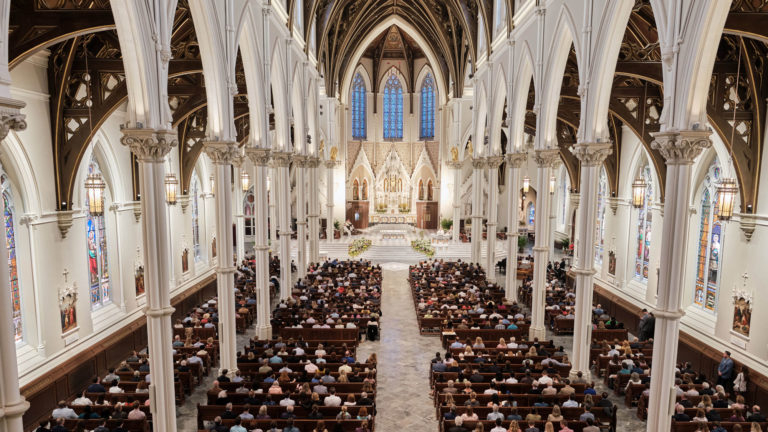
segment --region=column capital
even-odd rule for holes
[[[203,148],[205,152],[211,160],[214,165],[232,165],[235,160],[240,156],[240,151],[236,142],[232,141],[203,141]]]
[[[535,150],[534,155],[534,159],[537,164],[540,168],[546,168],[550,167],[554,164],[559,161],[560,156],[559,149],[555,148],[549,149],[541,149]]]
[[[4,140],[11,130],[17,131],[26,130],[27,125],[24,114],[21,114],[21,109],[25,107],[26,103],[25,102],[9,98],[4,98],[0,97],[0,140]]]
[[[487,168],[492,169],[496,169],[501,165],[504,160],[504,156],[489,156],[487,157],[486,158],[486,164]]]
[[[580,142],[570,147],[571,153],[580,161],[582,166],[600,166],[604,161],[612,152],[612,143],[608,142],[598,142],[592,143]]]
[[[254,165],[259,166],[267,166],[269,162],[270,156],[270,150],[265,148],[246,148],[245,151],[246,156],[250,158]]]
[[[293,156],[293,152],[272,152],[271,157],[275,167],[287,167],[289,166]]]
[[[295,167],[306,167],[308,158],[307,156],[298,154],[294,154],[292,157],[293,162]]]
[[[335,160],[324,160],[323,163],[327,169],[332,169],[340,165],[341,165],[341,161]]]
[[[527,153],[523,152],[519,152],[515,153],[509,153],[505,155],[505,160],[510,168],[519,168],[526,162],[527,158]]]
[[[121,139],[121,143],[130,148],[131,152],[138,158],[140,162],[151,163],[160,163],[164,161],[166,156],[178,143],[176,132],[171,130],[157,130],[146,128],[124,128],[120,131],[124,134]]]
[[[473,158],[471,161],[473,169],[484,169],[486,166],[486,161],[484,158],[480,157],[478,158]]]
[[[447,161],[446,164],[449,167],[455,169],[461,169],[462,167],[462,162],[460,161],[456,161],[450,160],[452,161]]]
[[[654,139],[651,143],[651,148],[658,150],[665,159],[668,165],[689,165],[693,163],[694,159],[700,155],[702,151],[712,146],[710,136],[712,131],[706,130],[688,130],[674,131],[655,132],[651,134]]]
[[[578,207],[580,200],[580,194],[575,192],[571,192],[573,193],[570,193],[570,202],[573,207],[576,208]]]

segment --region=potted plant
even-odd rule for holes
[[[441,226],[443,230],[448,231],[452,228],[453,222],[451,219],[443,218],[441,221]]]
[[[518,235],[518,250],[521,254],[523,252],[524,248],[527,244],[527,237],[524,235]]]
[[[340,239],[341,237],[341,224],[339,220],[334,220],[333,227],[334,225],[334,239]]]

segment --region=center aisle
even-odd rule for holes
[[[405,264],[387,263],[383,265],[382,297],[381,340],[373,342],[365,342],[358,348],[358,357],[363,359],[373,352],[378,355],[377,386],[375,427],[377,432],[424,431],[438,431],[433,402],[430,397],[429,368],[430,361],[436,352],[443,351],[439,338],[420,336],[411,291],[407,280],[409,267]]]

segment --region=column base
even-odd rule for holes
[[[533,340],[537,337],[540,341],[545,339],[546,335],[546,328],[544,327],[538,328],[531,326],[529,329],[529,340]]]
[[[272,338],[272,326],[270,325],[265,325],[263,326],[257,326],[256,329],[256,334],[259,340],[268,340]]]

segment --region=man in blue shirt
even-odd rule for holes
[[[235,419],[235,424],[231,427],[229,431],[232,432],[247,432],[247,429],[242,426],[241,425],[241,420],[239,417]]]
[[[730,393],[733,387],[733,375],[734,363],[731,358],[731,354],[728,350],[723,353],[723,357],[718,367],[718,377],[717,384],[725,387],[726,391]]]
[[[283,430],[283,432],[300,432],[300,430],[296,427],[293,424],[293,419],[288,419],[286,427]]]

